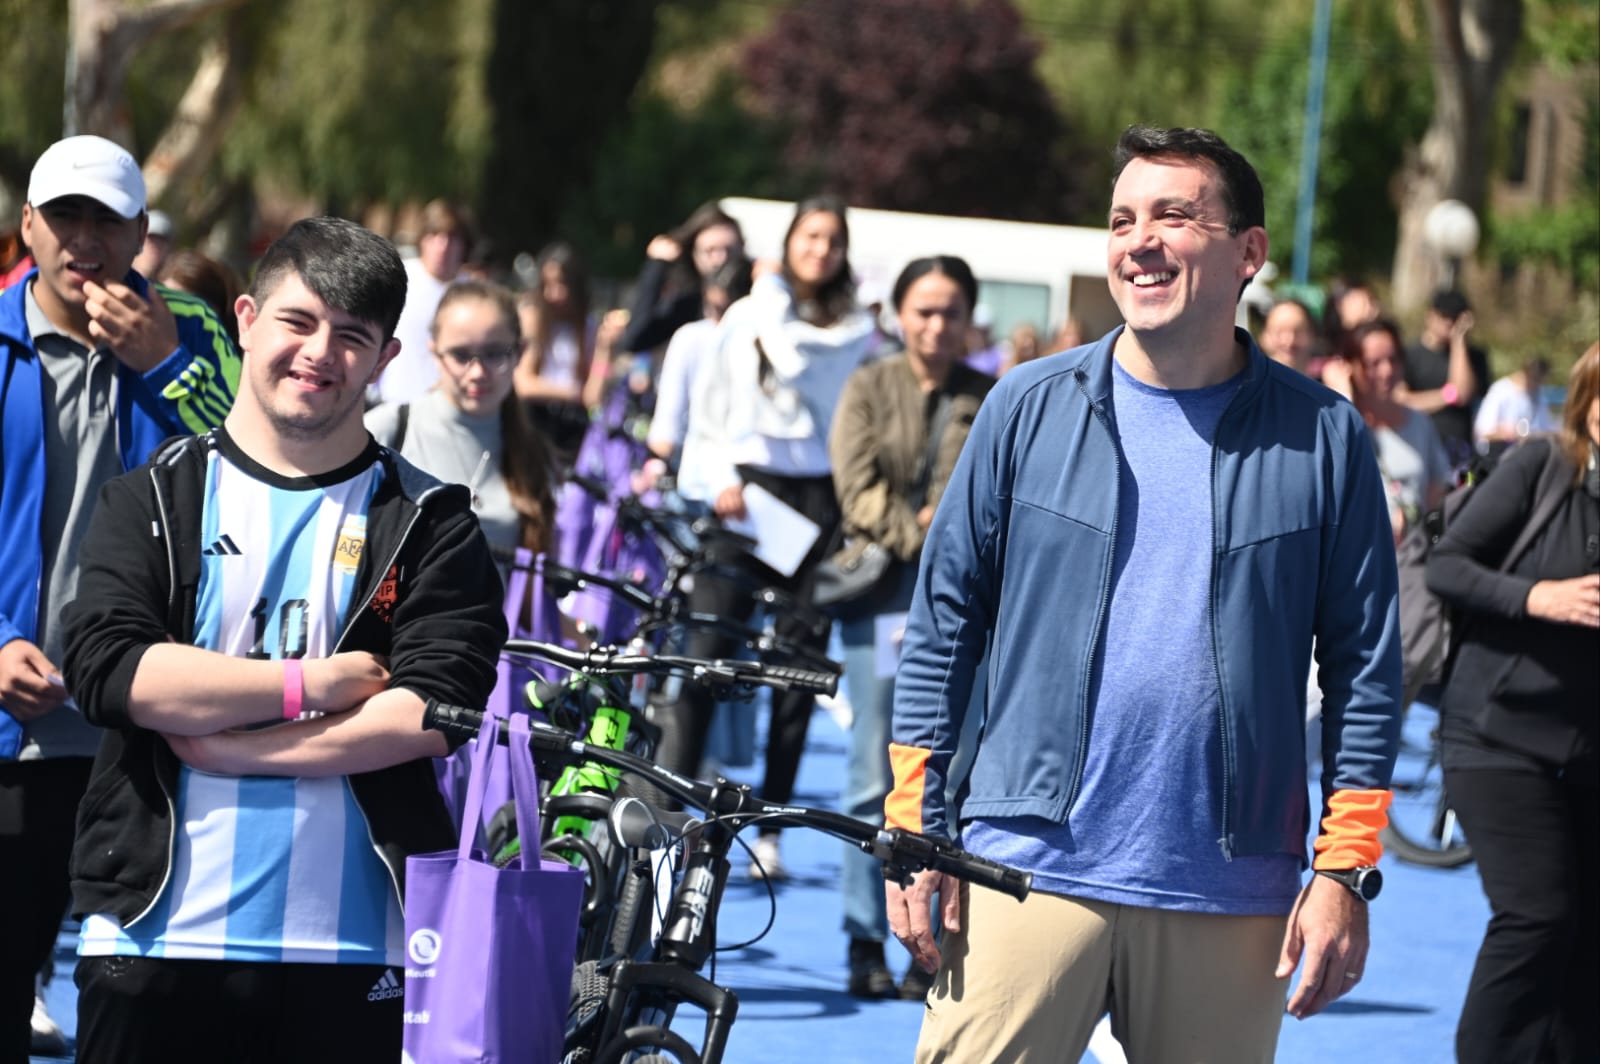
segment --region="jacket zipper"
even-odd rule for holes
[[[377,578],[358,609],[352,610],[345,626],[330,653],[338,653],[364,610],[371,604],[390,569],[394,565],[422,514],[423,506],[428,498],[441,489],[436,487],[426,491],[415,500],[413,512],[401,533],[390,556],[381,566],[373,570]],[[404,910],[404,897],[399,874],[373,835],[370,818],[350,784],[349,776],[344,776],[344,785],[362,816],[370,846],[388,873],[403,916]]]
[[[415,508],[392,553],[382,567],[373,571],[380,575],[358,609],[352,612],[332,651],[336,654],[352,630],[356,620],[372,600],[381,586],[384,577],[399,555],[421,515],[423,503],[440,488],[433,488],[423,493],[415,502]],[[149,905],[123,926],[128,928],[148,914],[155,906],[164,892],[170,878],[176,841],[176,817],[175,800],[162,782],[162,789],[169,813],[169,832],[163,876]],[[166,501],[162,494],[159,481],[152,468],[151,477],[157,499],[158,514],[162,533],[166,540],[169,575],[169,617],[174,607],[177,593],[175,550],[166,510]],[[362,816],[369,843],[388,873],[403,914],[404,902],[398,874],[373,836],[370,819],[345,778],[345,785]],[[157,765],[156,780],[161,781],[161,774]]]
[[[1079,749],[1071,787],[1068,796],[1066,810],[1071,810],[1081,789],[1087,757],[1089,737],[1089,715],[1088,710],[1089,690],[1097,652],[1109,603],[1111,572],[1114,566],[1120,507],[1120,468],[1122,460],[1120,446],[1101,406],[1089,397],[1084,377],[1081,372],[1075,375],[1077,382],[1097,419],[1105,429],[1116,456],[1113,471],[1113,481],[1116,504],[1113,509],[1109,549],[1102,577],[1093,638],[1089,649],[1088,666],[1084,673],[1079,696]]]
[[[169,816],[169,835],[166,848],[163,875],[148,905],[122,926],[130,927],[149,914],[160,900],[170,880],[176,844],[176,804],[174,796],[169,792],[160,770],[158,745],[152,745],[152,767],[166,803]],[[157,514],[160,533],[165,542],[169,576],[168,617],[172,615],[176,605],[177,589],[177,578],[174,540],[171,534],[166,502],[155,467],[151,468],[150,475],[157,504]]]
[[[1222,833],[1217,842],[1225,862],[1231,862],[1234,855],[1234,839],[1231,796],[1235,775],[1234,758],[1227,694],[1220,663],[1220,635],[1217,624],[1218,610],[1220,520],[1217,487],[1220,460],[1218,445],[1223,426],[1249,382],[1241,382],[1240,388],[1219,419],[1211,448],[1211,492],[1213,513],[1208,604],[1209,622],[1213,643],[1212,650],[1213,667],[1217,683],[1219,724],[1222,760],[1221,803]]]

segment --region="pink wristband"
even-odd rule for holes
[[[1448,405],[1455,405],[1459,397],[1459,391],[1453,384],[1448,382],[1440,388],[1441,396]]]
[[[283,716],[286,720],[297,720],[302,714],[304,698],[304,691],[302,661],[298,659],[284,659]]]

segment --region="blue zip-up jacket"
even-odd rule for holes
[[[987,712],[970,772],[958,791],[959,818],[1035,816],[1063,823],[1079,792],[1088,738],[1091,667],[1104,632],[1117,530],[1120,451],[1111,401],[1112,349],[1120,329],[1097,342],[1017,368],[1002,379],[981,409],[927,538],[897,677],[891,752],[897,782],[886,807],[891,825],[953,837],[945,790],[977,668],[987,653]],[[1267,359],[1243,330],[1237,331],[1250,353],[1241,386],[1217,426],[1212,461],[1213,527],[1192,530],[1212,542],[1211,615],[1220,698],[1222,820],[1216,834],[1225,856],[1303,853],[1309,815],[1304,750],[1306,680],[1314,635],[1323,697],[1324,816],[1344,794],[1368,798],[1387,788],[1398,744],[1401,684],[1395,553],[1385,497],[1370,438],[1356,409],[1330,390]],[[1384,796],[1354,827],[1373,836],[1366,852],[1374,861]]]
[[[43,400],[43,370],[27,326],[24,296],[36,270],[0,293],[0,528],[0,646],[15,639],[36,640],[42,563],[39,535],[46,473],[43,444],[47,413]],[[179,346],[165,361],[142,375],[119,362],[116,368],[116,415],[118,451],[124,471],[138,467],[167,437],[203,432],[220,424],[231,406],[240,375],[240,354],[213,312],[203,301],[185,293],[157,286],[177,322]],[[16,758],[21,742],[21,725],[0,706],[0,761]],[[150,283],[131,270],[123,283],[145,297]]]

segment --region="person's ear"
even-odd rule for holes
[[[368,382],[375,382],[385,367],[399,354],[402,344],[398,338],[392,336],[380,350],[379,356]]]
[[[1266,263],[1269,247],[1269,237],[1264,227],[1252,226],[1243,233],[1242,260],[1240,278],[1246,280],[1254,277]]]
[[[255,300],[249,294],[242,294],[235,301],[234,308],[241,337],[250,330],[259,313]]]

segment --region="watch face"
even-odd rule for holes
[[[1376,868],[1359,869],[1352,873],[1357,893],[1366,901],[1374,900],[1379,896],[1383,883],[1382,872]]]

